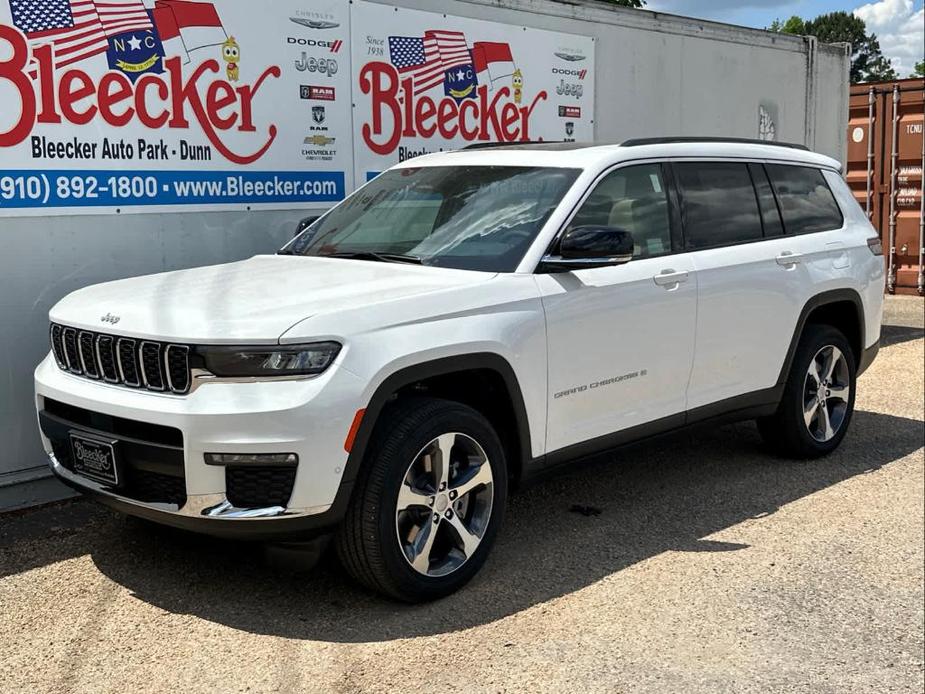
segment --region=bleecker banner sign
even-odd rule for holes
[[[294,207],[338,201],[353,187],[349,29],[349,4],[344,0],[275,0],[269,3],[231,0],[0,0],[0,214],[93,212],[262,207]]]
[[[357,1],[352,6],[351,38],[354,76],[354,138],[357,183],[368,180],[393,164],[418,155],[477,143],[531,140],[593,140],[594,86],[594,44],[591,38]]]

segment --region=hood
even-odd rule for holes
[[[488,281],[494,274],[402,264],[327,258],[271,255],[257,256],[244,261],[138,277],[95,285],[71,293],[50,310],[51,321],[98,332],[187,343],[238,344],[274,343],[293,325],[315,315],[377,305],[422,294]]]

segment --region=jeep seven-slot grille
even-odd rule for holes
[[[50,331],[51,348],[59,367],[74,374],[114,384],[160,392],[183,394],[189,391],[191,380],[189,361],[189,350],[188,346],[113,336],[52,324]]]

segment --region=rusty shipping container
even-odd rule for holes
[[[853,85],[850,92],[846,178],[856,197],[881,235],[887,272],[887,292],[925,295],[925,163],[925,79],[909,79],[898,81]]]

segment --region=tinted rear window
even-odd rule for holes
[[[840,210],[821,170],[815,168],[785,165],[767,165],[767,171],[776,194],[785,229],[788,234],[803,234],[838,229],[843,225],[843,218]]]
[[[752,177],[758,197],[764,225],[764,237],[772,237],[784,235],[784,231],[779,212],[770,183],[764,168],[761,164],[749,164],[748,167]]]
[[[761,218],[754,187],[746,164],[718,162],[692,162],[674,164],[681,194],[684,232],[687,246],[696,249],[728,245],[762,239],[763,235]]]

